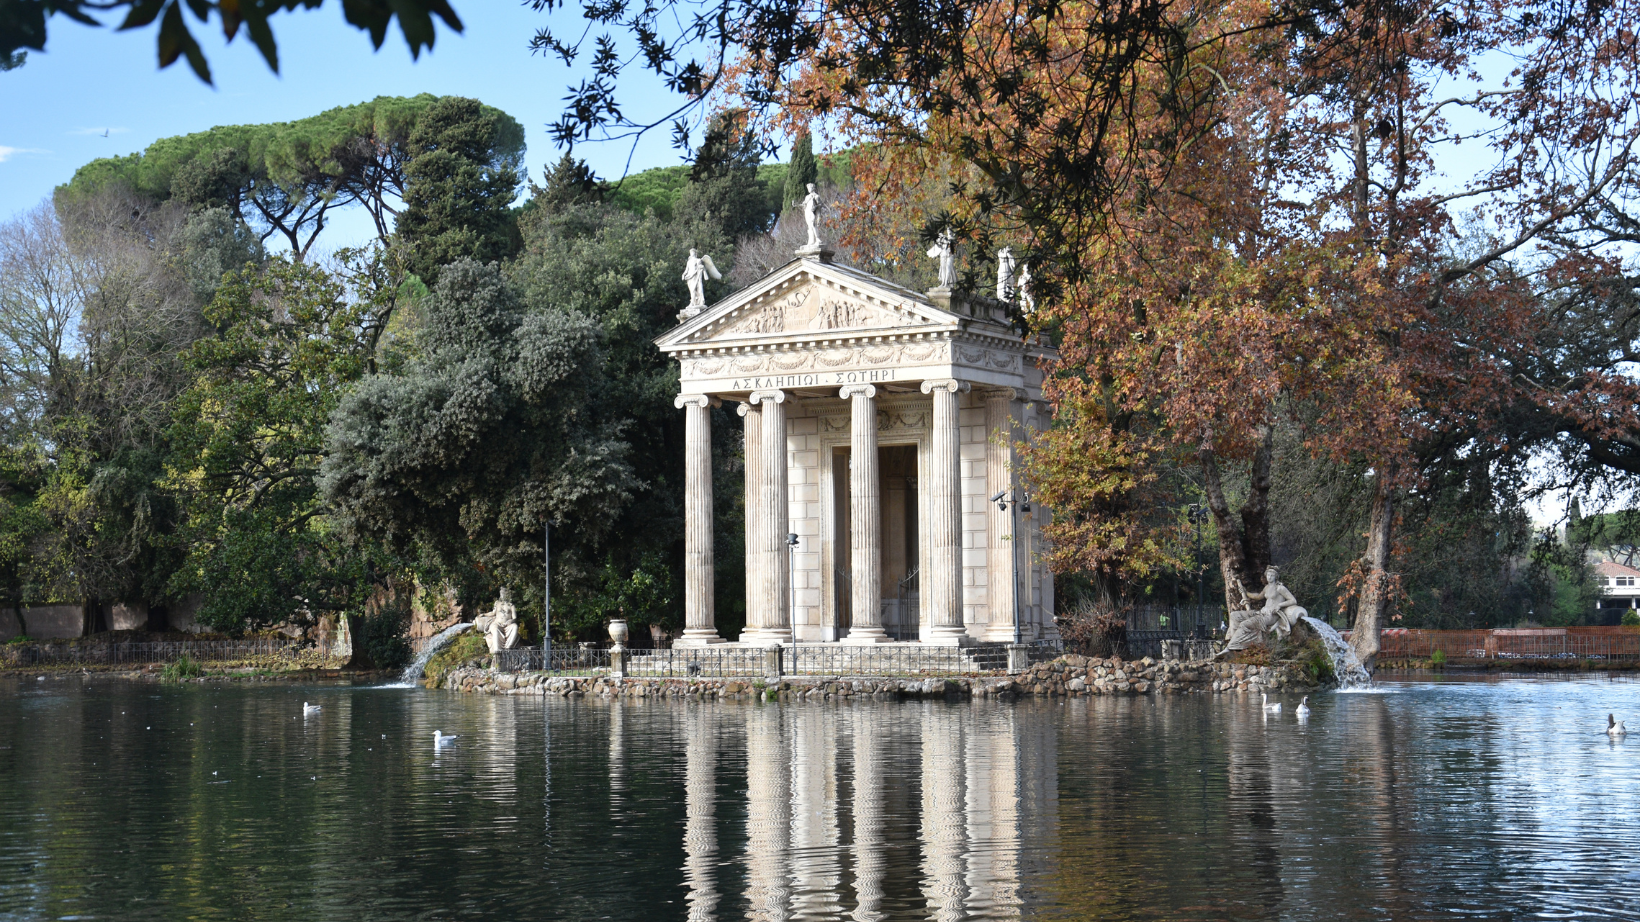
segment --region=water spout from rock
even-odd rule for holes
[[[404,686],[413,686],[420,680],[430,659],[443,647],[461,633],[472,628],[473,624],[468,621],[452,625],[430,639],[419,655],[405,669],[398,684]]]
[[[1334,628],[1324,622],[1306,615],[1303,620],[1322,640],[1330,659],[1340,689],[1365,687],[1371,685],[1371,677],[1350,646]]]

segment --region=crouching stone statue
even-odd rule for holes
[[[1262,591],[1249,592],[1236,580],[1236,587],[1248,605],[1257,601],[1264,602],[1259,609],[1247,608],[1230,612],[1228,637],[1225,647],[1218,655],[1222,656],[1255,644],[1267,643],[1273,637],[1286,639],[1295,623],[1308,614],[1307,610],[1298,604],[1296,597],[1279,581],[1279,569],[1271,565],[1265,572],[1265,585]]]
[[[516,645],[518,634],[517,614],[508,589],[502,588],[494,609],[475,618],[474,629],[485,635],[489,651],[493,654],[502,649],[511,649]]]

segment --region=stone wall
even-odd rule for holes
[[[445,674],[440,686],[469,693],[577,697],[749,698],[768,695],[797,699],[835,699],[855,697],[975,697],[1129,695],[1231,692],[1306,692],[1320,687],[1296,665],[1256,666],[1206,662],[1192,663],[1103,659],[1070,655],[1042,663],[1016,676],[866,677],[791,676],[774,679],[735,678],[703,679],[616,678],[611,676],[564,677],[540,673],[503,673],[475,667],[458,668]]]
[[[29,605],[23,609],[23,629],[30,638],[40,640],[72,639],[84,636],[85,622],[85,608],[81,605]]]

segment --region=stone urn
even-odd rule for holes
[[[608,632],[614,644],[624,646],[629,635],[627,621],[623,618],[614,618],[610,620],[608,627]]]

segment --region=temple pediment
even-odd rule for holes
[[[663,350],[816,337],[830,339],[866,336],[881,332],[901,333],[914,330],[958,329],[962,318],[933,304],[919,294],[847,268],[814,260],[796,260],[751,287],[722,300],[656,341]]]

